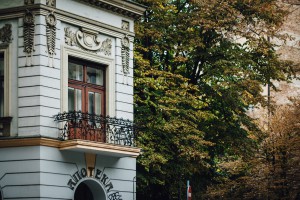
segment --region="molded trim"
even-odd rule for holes
[[[55,139],[39,137],[29,137],[27,138],[6,138],[0,139],[0,148],[22,147],[29,146],[44,146],[58,148],[61,150],[69,150],[83,152],[92,153],[117,157],[136,157],[140,154],[141,150],[140,148],[130,147],[105,143],[88,141],[84,140],[68,140],[64,141]]]
[[[105,93],[106,98],[105,102],[106,106],[106,115],[113,116],[115,116],[115,92],[111,92],[116,90],[115,89],[115,63],[113,59],[108,58],[91,53],[80,50],[76,50],[70,47],[64,46],[61,47],[62,51],[61,67],[62,65],[61,72],[61,112],[68,111],[67,99],[68,79],[68,60],[69,56],[97,63],[102,64],[107,66],[105,70],[105,81],[106,79],[105,87],[106,95]]]
[[[67,23],[81,27],[83,27],[97,31],[107,35],[113,36],[119,38],[123,38],[125,34],[126,35],[130,36],[130,40],[133,41],[133,39],[134,33],[123,29],[121,27],[117,27],[94,20],[75,14],[63,10],[57,9],[52,9],[54,8],[49,9],[49,7],[41,4],[35,4],[33,5],[25,6],[9,8],[4,9],[0,9],[0,20],[19,18],[23,17],[26,10],[26,9],[30,9],[35,16],[40,15],[46,16],[50,13],[48,12],[54,10],[55,14],[56,14],[57,20],[61,20],[63,22]]]

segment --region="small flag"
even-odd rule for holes
[[[189,186],[188,191],[188,200],[192,200],[192,190],[191,186]]]
[[[192,200],[192,189],[189,183],[189,181],[187,181],[187,200]]]

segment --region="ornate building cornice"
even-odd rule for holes
[[[137,19],[138,18],[140,18],[143,14],[145,10],[145,7],[139,4],[126,0],[92,0],[94,1],[86,0],[78,0],[97,7],[102,8],[113,11],[126,16]]]

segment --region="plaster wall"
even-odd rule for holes
[[[10,8],[15,7],[22,6],[24,5],[24,1],[16,0],[8,0],[10,1],[5,0],[1,0],[0,8]]]
[[[46,27],[45,16],[41,15],[35,15],[34,51],[31,57],[24,52],[23,19],[19,17],[18,38],[18,78],[19,82],[18,87],[18,103],[19,107],[18,124],[18,135],[23,136],[40,135],[57,138],[58,137],[57,126],[53,119],[53,115],[59,112],[60,106],[59,102],[60,98],[60,46],[56,44],[56,54],[54,55],[54,59],[49,58],[46,39]],[[56,37],[56,43],[59,45],[61,38]],[[57,27],[57,31],[59,31],[59,21]],[[51,61],[52,66],[49,65]],[[31,65],[27,66],[29,62]]]
[[[34,147],[4,148],[0,150],[0,185],[2,189],[4,199],[73,199],[76,188],[80,182],[80,181],[75,185],[75,189],[71,189],[68,184],[69,180],[73,177],[75,173],[86,167],[85,155],[83,152],[61,151],[59,149],[48,147],[38,146]],[[113,187],[107,194],[107,196],[116,193],[122,196],[122,200],[131,200],[135,198],[135,190],[136,162],[135,158],[120,158],[97,155],[96,158],[95,170],[98,169],[107,176],[106,183],[111,182]],[[105,188],[101,181],[95,178],[95,176],[82,178],[81,181],[87,180],[91,180],[99,183],[99,187]]]
[[[65,42],[65,28],[70,27],[75,31],[85,27],[81,24],[77,25],[57,20],[56,29],[56,38],[55,53],[52,60],[49,56],[47,47],[46,20],[46,15],[35,14],[34,50],[31,57],[24,52],[23,17],[12,20],[1,20],[0,27],[7,23],[12,24],[12,34],[13,40],[10,45],[11,51],[11,75],[10,79],[12,100],[10,104],[11,110],[11,115],[13,118],[11,135],[26,136],[40,135],[55,138],[59,137],[58,125],[54,120],[53,116],[62,111],[62,102],[66,101],[61,93],[63,70],[63,63],[62,52],[64,47],[69,47],[81,53],[86,53],[86,51],[76,46],[68,46]],[[76,1],[67,0],[65,1],[57,1],[57,8],[93,20],[98,21],[110,27],[115,27],[114,31],[108,30],[99,33],[100,28],[95,27],[94,31],[98,31],[100,40],[108,38],[112,41],[111,54],[107,56],[100,52],[91,54],[101,57],[111,59],[114,64],[114,86],[107,91],[107,95],[113,93],[113,98],[107,98],[107,104],[113,105],[114,112],[109,111],[110,116],[115,116],[118,118],[133,120],[133,45],[131,41],[130,48],[129,73],[125,76],[123,72],[122,57],[121,53],[122,45],[122,38],[126,36],[121,32],[116,35],[116,30],[121,29],[122,20],[128,21],[130,25],[129,31],[133,31],[133,21],[127,17],[113,13],[109,11],[93,7],[84,3]],[[9,1],[10,3],[1,4],[0,8],[5,8],[19,6],[20,1]],[[43,0],[34,2],[44,4]],[[113,77],[105,77],[109,80]],[[129,40],[133,41],[132,36]],[[105,29],[102,26],[101,30]]]

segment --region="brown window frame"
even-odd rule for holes
[[[70,80],[68,76],[68,88],[70,87],[72,88],[81,90],[81,94],[82,96],[81,100],[82,104],[81,107],[81,111],[88,114],[89,106],[88,104],[89,92],[93,92],[98,93],[101,95],[101,115],[105,116],[106,112],[105,107],[106,109],[106,103],[105,99],[106,89],[105,82],[106,84],[105,69],[105,65],[84,60],[76,58],[70,57],[69,56],[68,63],[68,67],[70,62],[75,64],[82,65],[83,69],[83,81],[71,79]],[[87,82],[87,67],[104,70],[103,71],[103,85],[99,85]],[[92,112],[95,113],[95,110]],[[75,106],[75,102],[74,105]]]

